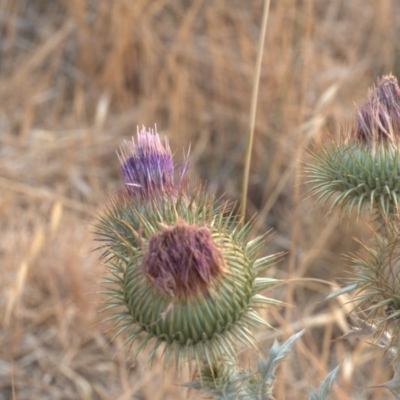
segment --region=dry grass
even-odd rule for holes
[[[118,165],[115,150],[121,142],[136,132],[136,124],[154,125],[168,137],[179,158],[191,142],[192,171],[208,181],[208,187],[233,199],[239,199],[263,1],[107,0],[19,0],[0,1],[0,399],[158,399],[197,398],[176,385],[190,377],[177,378],[157,365],[148,370],[144,354],[133,367],[120,340],[114,340],[98,314],[100,307],[97,282],[102,269],[94,252],[90,229],[95,209],[118,188]],[[343,364],[333,399],[386,399],[390,393],[380,390],[363,388],[389,379],[391,372],[381,352],[360,341],[349,342],[338,338],[349,329],[344,304],[320,302],[331,287],[314,281],[292,281],[301,278],[317,278],[333,283],[346,273],[340,254],[357,248],[349,237],[364,234],[366,221],[323,219],[324,211],[304,195],[306,189],[301,183],[301,162],[307,159],[305,151],[313,139],[319,141],[329,127],[336,134],[341,123],[349,121],[354,112],[354,103],[361,100],[378,75],[390,72],[400,75],[400,3],[394,0],[280,0],[271,2],[260,84],[247,214],[259,213],[258,233],[274,227],[275,237],[266,252],[286,249],[288,256],[272,273],[291,282],[274,291],[276,296],[294,306],[285,310],[264,312],[266,317],[276,326],[277,332],[257,332],[262,349],[268,349],[275,334],[281,339],[303,327],[310,327],[287,364],[281,369],[275,392],[278,399],[307,398],[309,384],[315,386],[339,361]],[[254,359],[254,354],[243,353],[243,364]]]

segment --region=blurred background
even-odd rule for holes
[[[136,133],[137,125],[155,126],[160,134],[168,137],[178,163],[190,145],[191,174],[207,182],[207,188],[232,200],[239,201],[253,81],[264,1],[212,0],[0,0],[0,399],[194,399],[200,396],[178,386],[191,376],[176,377],[171,371],[162,372],[161,363],[148,369],[144,353],[133,366],[122,338],[114,339],[108,325],[102,323],[99,280],[102,271],[91,232],[95,213],[120,186],[117,147]],[[272,0],[263,59],[251,170],[247,217],[257,214],[254,235],[273,229],[274,235],[264,253],[287,251],[286,257],[268,274],[288,281],[269,294],[291,305],[278,310],[266,310],[263,315],[275,329],[256,331],[262,353],[266,355],[274,337],[281,341],[300,329],[308,328],[290,358],[279,371],[276,387],[276,399],[307,399],[310,385],[315,386],[339,363],[343,363],[332,399],[388,399],[389,391],[365,388],[389,380],[392,373],[383,352],[364,341],[339,338],[349,330],[346,301],[323,301],[327,294],[348,275],[349,264],[340,254],[357,251],[360,246],[351,238],[368,238],[368,219],[326,217],[329,206],[318,205],[308,196],[303,167],[310,159],[307,151],[330,133],[336,135],[354,120],[355,109],[379,76],[390,72],[400,77],[400,2],[393,0]],[[252,351],[241,351],[241,366],[255,366],[256,353]]]

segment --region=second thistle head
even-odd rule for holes
[[[396,78],[390,75],[379,80],[377,86],[370,91],[367,101],[358,110],[356,124],[344,135],[344,139],[339,143],[328,143],[313,154],[314,164],[306,167],[313,187],[312,192],[320,195],[319,199],[335,198],[330,210],[336,207],[346,211],[356,207],[360,213],[368,204],[371,211],[377,211],[384,217],[397,215],[397,210],[400,198],[400,90]]]
[[[267,324],[256,314],[256,309],[264,304],[274,304],[278,302],[260,295],[260,291],[277,283],[275,279],[261,278],[260,274],[272,265],[278,256],[274,255],[258,259],[257,253],[265,243],[265,237],[249,240],[249,226],[240,226],[225,203],[217,204],[213,196],[198,187],[191,188],[183,178],[187,168],[187,163],[176,173],[168,143],[163,144],[156,132],[143,129],[138,135],[137,141],[125,146],[120,153],[122,176],[125,188],[112,202],[99,219],[96,231],[97,239],[103,242],[104,260],[109,273],[106,279],[108,297],[107,308],[112,310],[111,318],[115,319],[118,334],[126,330],[128,342],[137,342],[135,355],[142,350],[148,342],[152,344],[148,360],[153,360],[159,347],[163,345],[165,365],[173,355],[179,370],[185,362],[194,360],[197,365],[207,364],[212,365],[222,357],[232,359],[236,356],[235,345],[237,341],[247,345],[256,345],[248,328],[258,324]]]

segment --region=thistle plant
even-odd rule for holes
[[[349,211],[355,209],[360,213],[366,208],[370,210],[373,224],[376,228],[373,239],[363,245],[363,251],[349,257],[353,265],[353,274],[349,285],[331,295],[333,297],[356,289],[356,294],[353,299],[357,309],[365,315],[363,328],[354,330],[363,333],[367,330],[373,337],[381,339],[381,343],[388,351],[392,358],[394,370],[399,371],[400,327],[400,238],[398,212],[400,197],[400,89],[396,78],[391,75],[383,77],[369,93],[367,101],[357,109],[357,120],[339,143],[332,142],[316,150],[312,155],[314,163],[306,168],[313,186],[312,192],[319,196],[318,200],[333,198],[331,210]],[[400,380],[396,372],[394,380],[382,385],[393,390]],[[396,388],[395,393],[400,394]]]
[[[154,361],[158,348],[163,347],[164,369],[174,358],[176,370],[180,371],[184,365],[196,366],[197,378],[184,386],[200,390],[216,399],[273,399],[273,388],[276,370],[303,331],[291,336],[282,346],[275,342],[266,361],[259,360],[258,371],[244,370],[237,366],[237,343],[256,348],[256,342],[249,328],[270,325],[256,313],[260,307],[281,304],[278,300],[263,296],[260,292],[277,284],[279,280],[262,276],[283,254],[275,254],[259,258],[257,254],[266,243],[268,235],[250,239],[251,224],[244,224],[235,216],[229,203],[216,199],[199,185],[191,185],[187,177],[188,164],[187,160],[176,170],[168,140],[163,143],[156,131],[143,128],[132,142],[123,144],[119,152],[123,187],[98,217],[95,233],[103,251],[102,260],[108,273],[104,278],[106,311],[110,314],[108,320],[114,320],[115,335],[126,334],[126,343],[134,347],[133,360],[149,343],[148,358],[150,364]],[[327,399],[331,389],[332,383],[322,393],[321,400]],[[333,382],[334,375],[328,380]]]
[[[188,167],[187,160],[176,172],[168,141],[163,143],[156,132],[143,128],[135,140],[122,146],[119,155],[124,187],[99,218],[96,228],[96,236],[103,244],[103,261],[109,273],[105,279],[107,298],[106,310],[111,310],[111,319],[115,320],[116,334],[127,333],[126,343],[137,342],[134,357],[150,342],[149,363],[153,361],[158,347],[163,346],[165,367],[174,357],[176,369],[180,370],[185,363],[193,361],[199,367],[205,365],[210,367],[223,357],[234,362],[236,358],[236,343],[257,347],[249,328],[260,325],[269,326],[257,313],[259,306],[279,304],[279,301],[260,295],[261,291],[277,284],[277,279],[260,277],[279,258],[279,254],[257,258],[257,253],[266,243],[266,236],[249,240],[250,225],[241,226],[233,214],[228,203],[216,201],[213,195],[205,193],[204,188],[190,186],[186,174]]]

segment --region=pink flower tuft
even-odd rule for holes
[[[396,78],[392,75],[387,75],[382,78],[374,89],[370,93],[367,101],[358,109],[357,127],[356,136],[360,141],[370,143],[368,142],[387,141],[396,144],[400,139],[400,89]]]
[[[194,294],[207,293],[210,283],[224,271],[224,260],[221,252],[212,238],[208,228],[188,224],[183,221],[178,221],[177,225],[165,228],[151,237],[148,250],[143,259],[143,271],[156,287],[171,297],[187,297]]]
[[[172,155],[167,139],[163,145],[156,130],[151,129],[147,131],[143,126],[141,131],[137,133],[137,144],[133,137],[131,143],[127,143],[120,149],[119,156],[122,167],[122,175],[125,186],[130,194],[137,195],[148,198],[157,193],[174,193],[176,188],[174,181],[174,164]]]

